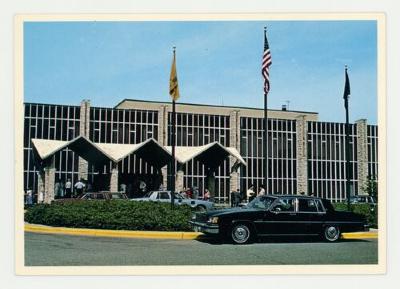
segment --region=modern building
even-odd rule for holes
[[[292,111],[282,108],[282,110],[268,110],[268,181],[267,188],[269,193],[292,194],[305,193],[340,201],[346,198],[345,141],[345,123],[318,122],[318,114],[314,112]],[[88,100],[83,100],[80,106],[24,103],[24,188],[37,192],[39,173],[31,139],[40,139],[70,141],[81,135],[94,143],[109,144],[138,144],[152,138],[167,149],[171,144],[171,104],[166,102],[145,101],[125,99],[112,108],[93,107]],[[176,109],[176,145],[180,147],[198,147],[217,142],[224,147],[237,149],[247,165],[242,165],[233,157],[226,158],[213,172],[215,176],[215,201],[228,202],[231,191],[237,188],[244,192],[252,184],[258,189],[264,182],[263,119],[263,110],[254,108],[202,105],[178,103]],[[362,119],[351,125],[350,144],[351,148],[351,166],[350,175],[352,187],[352,194],[360,194],[368,177],[377,178],[378,168],[377,142],[378,134],[377,126],[367,124],[366,120]],[[99,189],[105,189],[103,174],[112,169],[109,165],[99,170],[67,147],[55,153],[54,164],[56,181],[63,184],[69,178],[73,183],[82,177]],[[168,179],[166,166],[160,171],[136,155],[127,155],[118,164],[118,183],[128,185],[134,192],[142,181],[146,181],[150,190],[159,184],[154,180]],[[178,166],[182,179],[177,188],[197,186],[201,192],[207,185],[207,168],[199,161],[193,159]]]

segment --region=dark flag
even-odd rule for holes
[[[268,93],[270,89],[269,72],[269,67],[272,63],[272,60],[268,42],[266,34],[266,30],[264,30],[264,50],[262,62],[262,73],[264,80],[264,91],[266,95]]]
[[[343,97],[345,101],[345,107],[347,107],[348,99],[348,98],[350,94],[350,84],[347,70],[347,66],[345,69],[345,84]]]

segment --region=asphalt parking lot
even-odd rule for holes
[[[378,246],[377,239],[342,240],[335,243],[327,243],[314,239],[264,239],[254,244],[242,245],[222,244],[212,239],[190,240],[140,239],[60,235],[42,234],[25,232],[25,266],[92,266],[115,265],[269,265],[312,264],[376,264],[378,260]]]

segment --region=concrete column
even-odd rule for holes
[[[230,124],[230,137],[228,146],[231,147],[236,148],[240,153],[240,134],[239,111],[235,110],[230,112],[229,118]],[[229,156],[229,167],[231,168],[230,181],[230,189],[229,193],[233,191],[235,191],[240,187],[239,182],[238,166],[237,166],[235,157]]]
[[[303,192],[308,195],[308,185],[307,164],[308,166],[307,157],[307,122],[304,115],[300,115],[296,120],[296,148],[297,158],[296,163],[297,163],[296,167],[297,177],[297,195]]]
[[[90,101],[88,100],[82,100],[80,110],[80,128],[79,135],[85,137],[89,139],[90,123]],[[80,157],[79,156],[78,167],[78,178],[87,180],[88,178],[88,162],[82,158]]]
[[[160,106],[158,110],[158,131],[157,140],[161,145],[165,146],[167,145],[166,140],[166,136],[167,132],[164,130],[166,129],[165,125],[167,121],[166,118],[167,113],[166,112],[166,106]]]
[[[44,203],[50,204],[49,203],[54,200],[55,196],[55,171],[56,173],[55,164],[55,158],[56,157],[52,156],[50,161],[47,166],[46,164],[44,175],[45,173],[44,182],[44,189],[45,187],[44,194]]]
[[[231,111],[229,116],[230,128],[230,133],[229,146],[232,147],[236,148],[239,152],[240,146],[240,127],[239,120],[240,116],[239,115],[239,111],[235,110],[233,111]]]
[[[183,190],[184,184],[184,174],[183,170],[179,169],[176,173],[175,188],[175,190],[179,192]]]
[[[239,187],[239,175],[237,171],[232,171],[230,174],[230,192],[237,191],[237,190]]]
[[[358,181],[358,190],[357,194],[362,193],[362,190],[368,180],[368,140],[367,119],[361,119],[356,121],[357,133],[357,169],[358,173],[357,177]]]
[[[39,170],[41,171],[38,171],[38,177],[37,192],[38,196],[37,201],[39,200],[39,196],[42,192],[44,197],[45,189],[45,172],[43,170]]]
[[[118,166],[115,162],[114,164],[113,162],[112,167],[110,174],[110,184],[109,189],[110,187],[110,192],[118,192],[118,179],[119,175]]]
[[[168,167],[167,165],[161,168],[162,179],[164,180],[162,182],[164,190],[165,189],[167,189],[168,185]]]

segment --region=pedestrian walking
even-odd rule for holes
[[[65,197],[67,198],[71,198],[72,188],[72,183],[70,179],[67,179],[67,183],[66,181],[64,188],[65,186]]]
[[[76,183],[75,183],[74,187],[76,191],[76,196],[78,196],[82,194],[85,187],[85,184],[84,184],[82,179],[80,180]]]

